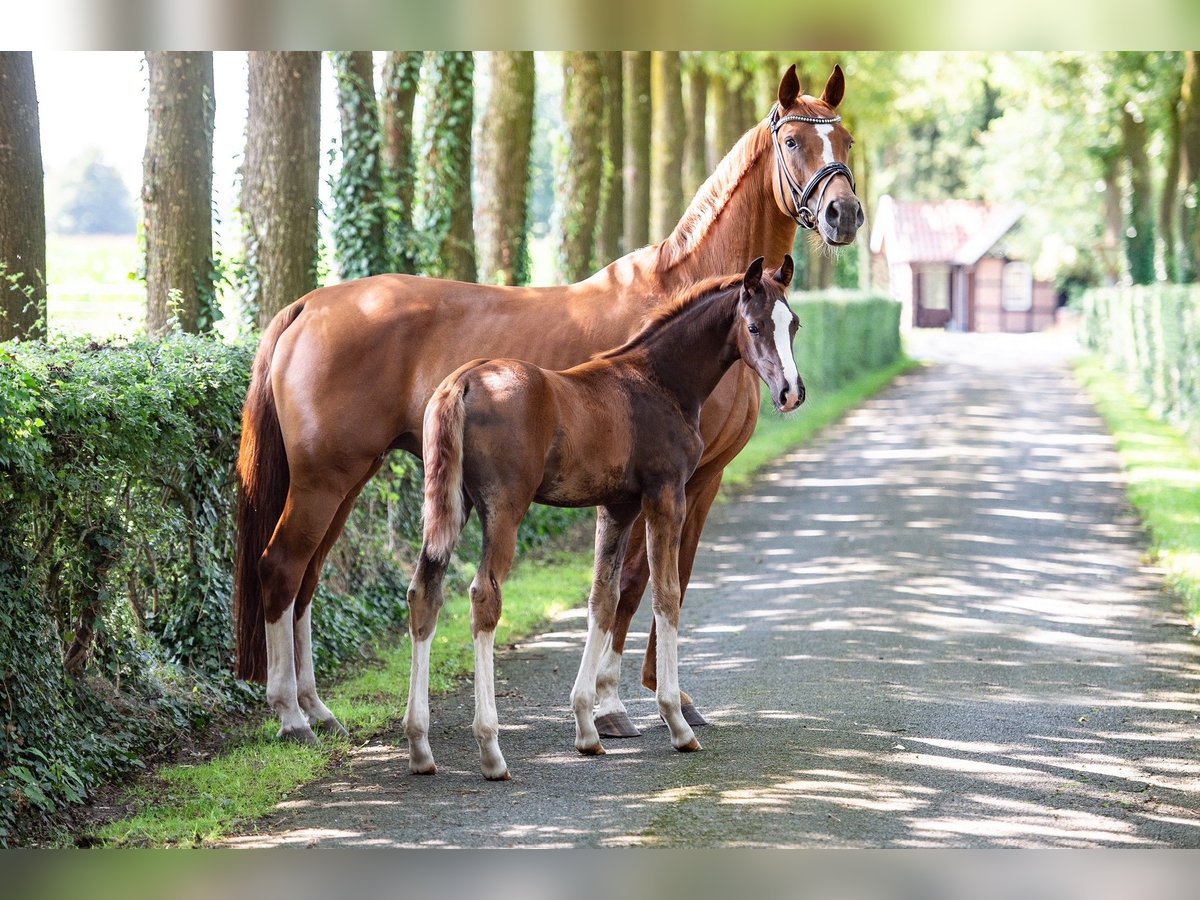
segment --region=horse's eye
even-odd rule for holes
[[[755,335],[759,334],[759,329],[757,325],[752,324],[748,326],[749,334]]]
[[[795,149],[797,145],[795,139],[791,137],[788,137],[785,142],[786,146],[790,149]]]

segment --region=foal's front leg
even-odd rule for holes
[[[636,509],[614,511],[607,507],[597,509],[597,522],[595,542],[594,577],[588,604],[588,633],[577,678],[571,693],[571,702],[576,721],[577,731],[575,745],[578,751],[587,755],[604,754],[593,713],[597,695],[597,678],[601,655],[612,644],[612,631],[619,594],[619,579],[623,557],[628,544]]]
[[[702,749],[682,712],[678,675],[678,628],[681,599],[678,563],[679,545],[684,516],[684,496],[683,485],[676,488],[668,487],[655,497],[647,497],[642,504],[647,526],[647,547],[653,598],[654,618],[657,634],[656,696],[660,714],[668,725],[673,746],[683,753]]]

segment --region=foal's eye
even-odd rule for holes
[[[759,334],[759,329],[757,325],[752,324],[748,326],[749,334],[755,335]]]
[[[785,142],[785,145],[790,149],[796,149],[797,144],[794,138],[788,137]]]

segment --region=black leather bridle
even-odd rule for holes
[[[785,180],[794,211],[784,210],[801,228],[812,229],[816,227],[818,209],[822,206],[825,191],[834,178],[839,175],[846,176],[852,191],[856,190],[853,174],[846,164],[838,162],[826,164],[813,175],[802,190],[784,163],[778,135],[781,126],[789,122],[800,122],[814,124],[835,124],[841,122],[841,116],[826,117],[799,115],[780,116],[781,108],[776,103],[770,115],[769,122],[774,144],[777,175],[780,195],[784,197],[784,186]],[[815,208],[808,205],[819,186],[821,192],[817,195]]]

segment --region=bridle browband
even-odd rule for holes
[[[840,114],[830,117],[799,115],[780,116],[781,109],[778,102],[771,111],[769,122],[774,145],[777,176],[780,195],[784,197],[784,185],[785,179],[794,211],[784,210],[801,228],[812,229],[816,227],[817,210],[822,206],[825,191],[836,175],[846,176],[852,191],[857,191],[853,175],[847,164],[837,162],[826,164],[816,172],[802,189],[783,162],[782,150],[779,143],[778,129],[787,122],[800,122],[814,124],[836,124],[842,121]],[[817,198],[816,209],[810,207],[809,202],[819,186],[821,186]]]

